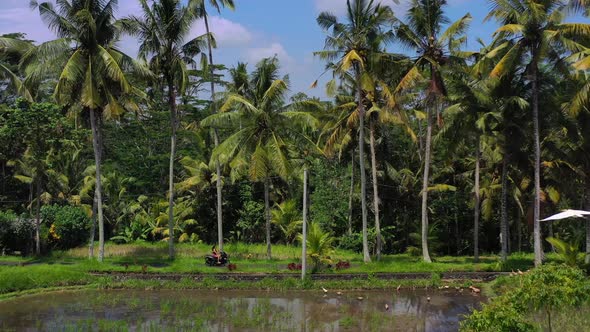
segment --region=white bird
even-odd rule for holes
[[[324,293],[328,293],[328,290],[323,287],[322,288],[322,289]]]
[[[563,219],[575,217],[583,218],[588,215],[590,215],[590,211],[578,210],[574,210],[568,209],[561,212],[541,220],[540,221],[558,220]]]
[[[388,311],[389,310],[389,306],[386,302],[385,306],[385,310]]]

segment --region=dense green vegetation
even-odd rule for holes
[[[588,14],[588,2],[578,0],[490,1],[489,18],[500,24],[491,43],[476,50],[464,49],[471,19],[468,13],[453,23],[445,15],[446,0],[412,0],[406,17],[397,17],[390,7],[370,0],[350,0],[344,18],[321,12],[316,21],[326,34],[325,48],[316,52],[334,78],[327,83],[325,101],[298,93],[289,95],[289,75],[283,75],[277,57],[229,68],[213,63],[214,35],[209,32],[208,9],[234,8],[234,1],[139,0],[143,11],[131,17],[117,18],[117,1],[74,0],[31,4],[59,39],[37,44],[18,32],[0,37],[1,84],[0,107],[0,248],[3,253],[50,255],[52,250],[68,250],[89,243],[88,251],[80,255],[111,264],[107,243],[168,243],[168,259],[185,260],[176,244],[185,242],[203,249],[213,243],[232,253],[241,243],[266,244],[266,260],[274,261],[273,245],[308,243],[307,255],[316,271],[334,264],[334,248],[347,250],[346,259],[354,262],[359,252],[366,264],[373,258],[380,262],[360,267],[358,271],[378,271],[398,257],[422,256],[425,265],[399,264],[399,271],[437,271],[436,262],[444,262],[447,256],[474,256],[472,270],[488,269],[482,256],[500,252],[501,269],[508,270],[510,252],[534,252],[534,264],[539,266],[547,253],[556,249],[570,265],[582,264],[581,252],[586,251],[585,264],[590,261],[590,221],[538,222],[543,216],[564,208],[590,208],[590,106],[588,72],[590,61],[590,24],[566,22],[567,15]],[[125,34],[136,38],[141,46],[137,59],[122,53],[115,45]],[[191,37],[189,27],[195,22],[206,24],[206,35]],[[290,246],[295,263],[302,258],[297,248]]]
[[[531,331],[544,330],[574,331],[586,325],[588,321],[588,310],[590,306],[590,284],[583,271],[576,268],[550,264],[521,275],[517,274],[496,280],[494,286],[500,289],[502,295],[495,298],[480,311],[475,311],[467,320],[462,323],[462,330],[469,331]]]

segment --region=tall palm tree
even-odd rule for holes
[[[345,23],[339,22],[336,16],[328,12],[321,12],[316,21],[327,34],[324,50],[313,53],[326,61],[335,62],[335,71],[341,74],[349,73],[353,79],[355,87],[359,123],[358,130],[360,175],[361,189],[361,200],[363,231],[363,255],[365,263],[371,261],[368,244],[365,160],[364,148],[365,144],[364,122],[366,113],[365,106],[365,91],[363,87],[363,78],[369,75],[366,69],[369,59],[374,53],[382,51],[382,47],[387,43],[394,17],[391,8],[377,4],[372,0],[347,0],[347,14]],[[375,219],[378,225],[378,211]]]
[[[539,118],[539,66],[546,62],[553,63],[559,71],[568,72],[567,63],[564,58],[573,53],[578,53],[586,48],[578,42],[590,37],[590,25],[582,23],[563,23],[564,18],[573,13],[584,11],[583,2],[577,1],[555,0],[517,0],[513,1],[495,0],[488,0],[492,7],[487,18],[494,18],[502,25],[495,33],[495,37],[502,42],[495,50],[509,49],[491,72],[491,76],[500,77],[508,73],[516,71],[518,67],[525,67],[524,74],[531,86],[531,105],[534,134],[534,206],[533,211],[535,266],[542,265],[543,255],[541,238],[540,217],[540,199],[541,193],[540,164],[541,152]]]
[[[123,112],[126,107],[131,106],[121,102],[118,97],[134,92],[127,79],[124,70],[134,64],[133,60],[117,49],[115,43],[119,40],[120,32],[115,22],[114,14],[118,4],[117,0],[106,1],[98,0],[63,0],[56,2],[56,7],[50,2],[39,3],[31,1],[32,8],[38,8],[41,18],[59,38],[42,44],[25,53],[21,61],[27,75],[26,83],[34,85],[56,71],[59,77],[55,90],[54,96],[61,105],[76,105],[90,115],[95,162],[97,210],[99,229],[99,251],[98,260],[102,261],[104,257],[104,229],[101,172],[101,145],[99,141],[99,118],[107,113],[114,116]]]
[[[285,99],[288,88],[288,77],[278,78],[279,67],[277,57],[260,60],[251,76],[249,85],[251,90],[241,94],[233,92],[229,92],[219,113],[210,115],[201,122],[202,126],[231,129],[235,132],[227,138],[213,151],[211,161],[215,162],[218,158],[223,165],[229,163],[234,174],[247,174],[252,181],[259,181],[264,183],[267,254],[268,259],[272,259],[270,238],[271,230],[270,197],[271,176],[276,175],[285,179],[291,172],[292,166],[290,159],[296,143],[313,144],[302,133],[298,124],[302,126],[315,126],[315,119],[308,112],[300,111],[310,105],[310,101],[285,105]]]
[[[467,29],[472,16],[467,14],[455,22],[449,25],[445,31],[441,29],[450,21],[444,14],[443,9],[446,4],[446,0],[413,0],[407,15],[405,23],[401,23],[397,31],[397,37],[401,44],[416,51],[419,55],[414,61],[414,65],[400,82],[399,86],[406,89],[414,86],[417,82],[422,80],[421,70],[425,72],[428,76],[425,94],[425,100],[427,112],[426,119],[427,126],[425,144],[424,165],[422,195],[422,249],[424,261],[431,262],[428,246],[428,187],[430,176],[432,129],[433,111],[440,120],[440,112],[445,102],[447,92],[443,78],[443,68],[448,64],[459,59],[458,55],[462,55],[457,48],[464,39],[463,35]]]
[[[166,87],[168,95],[168,105],[170,113],[171,129],[171,136],[169,170],[169,187],[168,191],[169,209],[169,257],[174,259],[174,167],[176,155],[176,146],[179,117],[177,106],[177,98],[185,93],[188,82],[188,74],[187,65],[194,62],[193,57],[200,53],[205,44],[206,36],[199,36],[189,40],[188,37],[192,23],[196,21],[195,8],[197,1],[191,1],[185,6],[181,0],[158,0],[149,5],[147,0],[139,0],[143,11],[142,17],[132,16],[122,20],[122,25],[128,33],[139,36],[140,40],[139,57],[148,61],[152,70],[157,76],[160,84]]]
[[[590,210],[590,79],[587,72],[590,67],[590,56],[584,55],[574,63],[574,67],[578,71],[575,78],[578,83],[577,88],[571,100],[563,105],[563,110],[576,119],[579,127],[578,131],[581,139],[578,145],[579,152],[574,154],[580,159],[578,163],[583,165],[585,177],[585,188],[584,195],[586,199],[584,206],[584,210]],[[586,222],[586,250],[585,263],[590,265],[590,217]]]
[[[214,43],[210,29],[208,13],[206,4],[206,0],[200,0],[200,3],[198,7],[198,16],[203,18],[205,25],[207,38],[208,56],[208,63],[210,79],[211,105],[213,114],[217,112],[216,107],[217,107],[215,95],[215,78],[213,56],[213,47]],[[218,247],[221,252],[223,249],[223,227],[222,204],[222,190],[221,167],[219,161],[215,160],[216,174],[217,206],[218,238]],[[221,6],[234,10],[235,6],[233,0],[209,0],[210,5],[219,13],[220,13]],[[214,140],[215,147],[219,146],[219,134],[216,128],[213,128]]]

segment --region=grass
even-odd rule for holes
[[[176,257],[173,261],[168,258],[168,248],[166,243],[147,243],[118,245],[109,242],[105,247],[105,262],[101,264],[88,264],[88,248],[82,247],[63,252],[55,252],[52,256],[44,258],[41,262],[60,262],[81,264],[99,271],[131,271],[140,272],[145,264],[150,272],[184,272],[215,273],[227,271],[216,267],[205,267],[204,262],[204,256],[210,252],[210,246],[205,244],[177,244],[176,249]],[[330,273],[368,273],[391,272],[452,272],[475,271],[509,271],[518,269],[525,270],[533,267],[533,254],[513,254],[506,263],[500,264],[498,256],[485,256],[480,258],[480,262],[474,263],[472,258],[448,256],[436,257],[433,263],[424,263],[420,257],[413,257],[405,254],[391,255],[384,255],[381,261],[368,264],[363,263],[361,254],[345,250],[337,250],[333,256],[334,263],[340,260],[351,262],[351,268],[338,271],[326,271]],[[231,262],[237,264],[237,272],[288,272],[287,265],[292,262],[299,262],[301,253],[301,247],[278,245],[273,245],[273,260],[266,260],[266,246],[262,244],[253,244],[235,243],[226,245],[224,249],[229,253]],[[549,254],[549,260],[557,258]]]
[[[179,282],[127,281],[118,283],[109,278],[93,277],[88,271],[133,272],[166,273],[210,273],[229,272],[226,268],[208,267],[204,265],[204,256],[210,252],[210,246],[205,244],[178,244],[176,248],[176,257],[173,261],[168,258],[168,248],[166,243],[145,243],[118,245],[110,242],[105,248],[105,260],[102,264],[88,258],[88,249],[83,247],[65,251],[57,251],[48,256],[33,259],[17,257],[0,256],[0,294],[18,294],[23,291],[48,288],[58,288],[85,285],[92,287],[115,288],[119,287],[156,288],[203,288],[306,289],[306,287],[320,287],[344,289],[357,288],[394,288],[401,284],[404,287],[415,287],[435,286],[441,283],[438,273],[444,272],[525,270],[533,266],[533,254],[513,254],[506,263],[500,264],[497,256],[486,256],[481,258],[479,263],[474,263],[470,257],[438,257],[430,264],[422,262],[420,257],[414,257],[407,255],[384,255],[381,261],[366,264],[362,262],[362,256],[351,251],[337,250],[332,257],[335,263],[339,260],[350,261],[351,268],[338,271],[332,270],[322,271],[328,273],[347,273],[418,272],[432,273],[438,280],[383,281],[379,280],[361,280],[322,282],[300,282],[297,278],[299,271],[289,271],[286,266],[292,262],[299,262],[300,248],[293,246],[273,245],[273,260],[266,260],[266,246],[262,244],[250,244],[236,243],[226,244],[225,249],[230,255],[231,262],[237,265],[236,273],[293,273],[295,278],[281,281],[264,280],[257,283],[232,281],[217,281],[211,277],[199,282],[189,279]],[[30,264],[24,266],[12,264],[3,266],[1,262]],[[557,258],[549,254],[550,261]]]

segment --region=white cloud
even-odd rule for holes
[[[217,16],[211,16],[209,22],[211,31],[212,31],[217,41],[218,47],[230,47],[248,45],[253,39],[252,34],[249,30],[240,24]],[[200,20],[195,22],[191,28],[191,36],[197,36],[205,33],[204,21]]]
[[[272,57],[276,55],[280,62],[283,69],[287,69],[293,65],[295,61],[288,53],[285,49],[282,44],[275,42],[267,46],[250,48],[246,50],[246,58],[247,62],[252,63],[256,63],[263,58]]]

